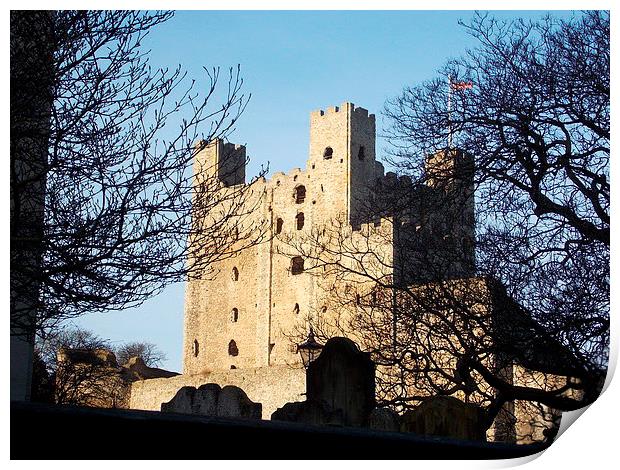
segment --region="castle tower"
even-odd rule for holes
[[[426,185],[433,190],[434,195],[432,205],[433,216],[432,227],[434,234],[433,246],[437,248],[437,264],[444,267],[438,271],[443,278],[467,277],[475,275],[475,251],[474,247],[475,233],[474,194],[474,157],[458,149],[451,148],[442,150],[437,152],[426,159]]]
[[[186,290],[184,358],[184,373],[192,375],[217,370],[246,369],[256,367],[285,366],[300,360],[287,333],[297,325],[304,326],[307,318],[321,314],[325,309],[316,277],[306,273],[301,258],[287,254],[287,247],[279,237],[298,237],[306,231],[339,217],[347,224],[357,225],[364,222],[364,210],[373,195],[371,188],[378,177],[383,175],[383,166],[375,161],[375,116],[349,102],[339,106],[313,112],[310,117],[310,148],[306,170],[294,169],[287,174],[275,173],[270,180],[256,182],[252,192],[262,195],[259,204],[252,209],[252,216],[270,223],[270,236],[265,243],[245,249],[214,266],[217,273],[213,278],[190,280]],[[197,153],[195,165],[196,184],[200,184],[201,175],[217,175],[217,180],[228,186],[245,184],[245,147],[217,141],[207,144]]]
[[[226,143],[221,139],[215,139],[210,142],[200,141],[196,147],[198,152],[195,158],[194,169],[194,175],[201,175],[210,176],[215,173],[218,180],[226,186],[231,186],[245,184],[246,150],[245,146],[231,143]]]
[[[473,156],[458,149],[451,148],[441,151],[427,159],[426,166],[428,185],[433,187],[445,197],[447,207],[444,211],[439,208],[445,220],[443,225],[447,228],[447,239],[445,234],[446,249],[452,251],[453,262],[451,270],[447,273],[447,277],[467,277],[475,275],[475,215],[474,186],[475,164]]]
[[[323,182],[321,190],[324,194],[324,213],[330,218],[340,212],[350,224],[356,226],[364,221],[364,209],[369,200],[371,192],[369,188],[373,185],[377,177],[382,176],[384,167],[375,160],[375,115],[360,107],[356,108],[353,103],[346,102],[339,106],[312,112],[310,118],[310,140],[309,157],[307,165],[308,171],[312,171]]]

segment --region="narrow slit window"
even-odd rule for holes
[[[296,215],[296,226],[297,230],[301,230],[302,229],[304,225],[305,219],[304,213],[301,212]]]
[[[199,351],[199,344],[197,340],[194,340],[193,343],[193,353],[194,357],[198,357]]]
[[[228,348],[228,353],[229,355],[234,357],[238,356],[239,353],[238,348],[235,341],[233,340],[232,339],[229,343]]]
[[[283,226],[283,220],[282,218],[278,218],[276,222],[276,234],[280,234],[282,232]]]
[[[362,161],[365,159],[365,150],[364,146],[360,146],[358,153],[358,158],[361,162]]]
[[[239,316],[239,312],[237,308],[233,308],[231,312],[231,322],[236,323],[238,320]]]
[[[238,281],[239,277],[239,272],[237,267],[233,267],[232,272],[232,280],[234,281]]]

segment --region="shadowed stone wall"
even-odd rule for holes
[[[278,408],[289,402],[303,401],[305,397],[305,370],[282,366],[270,368],[222,371],[203,375],[182,375],[165,379],[153,379],[134,382],[131,389],[130,408],[135,409],[160,411],[162,403],[170,401],[181,388],[185,386],[198,387],[207,383],[216,383],[221,386],[233,385],[242,389],[253,402],[262,403],[263,407],[262,415],[267,419]]]
[[[229,385],[222,388],[216,384],[210,383],[202,385],[198,388],[186,386],[179,390],[172,400],[161,405],[161,411],[208,416],[234,418],[243,418],[262,419],[262,404],[250,401],[244,391],[238,387]]]

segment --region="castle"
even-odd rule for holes
[[[454,280],[451,289],[464,285],[460,280],[474,279],[474,206],[472,157],[454,149],[441,151],[426,160],[427,183],[421,187],[412,185],[410,180],[385,172],[382,164],[375,159],[375,115],[350,103],[313,112],[310,116],[310,145],[306,168],[275,174],[268,180],[262,178],[252,183],[251,223],[233,225],[236,233],[260,228],[266,232],[265,242],[254,244],[217,263],[214,275],[189,279],[186,289],[183,358],[183,374],[172,378],[148,380],[132,384],[130,408],[158,409],[161,403],[169,400],[181,386],[210,382],[241,387],[252,400],[263,403],[264,420],[285,403],[303,400],[305,377],[296,346],[310,327],[328,332],[333,318],[359,318],[361,311],[373,309],[383,298],[375,280],[386,278],[392,285],[423,286]],[[207,144],[195,157],[195,171],[198,176],[206,170],[230,191],[245,184],[246,147],[217,140]],[[386,341],[396,344],[399,328],[395,319]],[[352,268],[344,275],[331,269],[334,264]],[[326,256],[339,257],[349,252],[348,260],[325,261]],[[491,290],[483,281],[475,280],[491,299]],[[396,210],[400,200],[418,202]],[[350,335],[361,344],[364,340],[352,330]],[[418,241],[426,246],[419,253],[414,249]],[[497,310],[501,300],[483,311]],[[367,270],[372,281],[360,274],[360,269]],[[334,297],[343,299],[343,291],[350,300],[335,302]],[[418,255],[426,258],[411,263]],[[442,205],[436,202],[448,199],[449,203]]]
[[[299,361],[295,348],[285,335],[311,312],[321,313],[327,301],[320,286],[323,276],[306,275],[303,257],[283,254],[289,250],[282,238],[302,236],[315,228],[331,224],[337,219],[343,220],[354,229],[368,222],[368,201],[379,204],[378,186],[389,186],[395,175],[384,176],[383,165],[375,160],[375,115],[350,103],[314,112],[310,115],[310,149],[306,169],[295,168],[287,174],[275,173],[270,180],[259,180],[252,189],[261,199],[254,209],[255,218],[267,221],[269,241],[243,250],[236,256],[218,264],[215,279],[189,281],[186,293],[183,374],[192,375],[224,369],[242,369],[294,364]],[[216,141],[197,155],[196,165],[216,170],[218,179],[228,186],[244,184],[245,147]],[[467,205],[471,225],[463,230],[473,239],[473,202]],[[452,269],[454,275],[467,276],[472,274],[471,269]],[[396,257],[409,255],[400,251],[396,242],[389,250]],[[414,218],[408,226],[415,230],[416,222]],[[399,273],[413,279],[415,273]],[[463,157],[455,153],[445,158]],[[382,246],[376,249],[387,249],[383,240]]]

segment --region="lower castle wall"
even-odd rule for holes
[[[132,383],[129,409],[160,411],[161,403],[170,401],[181,387],[186,386],[198,387],[203,384],[210,383],[215,383],[221,386],[233,385],[242,389],[253,402],[262,403],[262,419],[269,419],[274,411],[288,402],[305,401],[305,370],[301,368],[293,368],[289,366],[271,366],[271,367],[213,372],[201,375],[180,375],[169,378],[161,378],[137,381]]]

